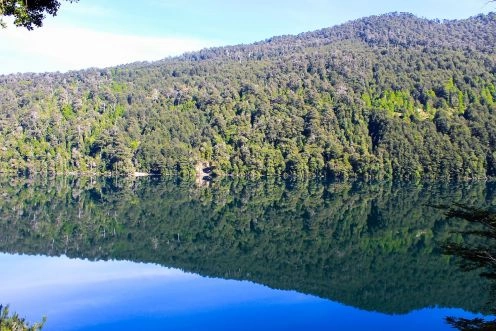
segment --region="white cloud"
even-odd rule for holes
[[[158,60],[168,56],[178,55],[188,51],[197,50],[215,45],[212,41],[203,40],[185,37],[151,37],[132,35],[123,35],[114,33],[104,32],[83,28],[55,25],[47,26],[31,31],[10,26],[6,29],[0,30],[0,74],[23,72],[63,71],[81,69],[91,67],[103,67],[139,61],[149,61]]]

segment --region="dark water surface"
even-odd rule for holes
[[[22,179],[0,178],[0,302],[34,322],[47,315],[46,330],[283,329],[368,330],[450,330],[443,318],[450,316],[471,318],[490,314],[491,294],[489,280],[479,277],[479,271],[461,272],[457,258],[440,254],[440,246],[447,241],[462,242],[472,240],[454,232],[467,226],[460,220],[447,222],[443,212],[428,205],[461,203],[467,205],[483,207],[496,205],[496,185],[489,183],[437,183],[403,184],[329,183],[247,182],[229,181],[215,182],[209,187],[199,187],[194,183],[145,178],[135,180],[119,179]]]

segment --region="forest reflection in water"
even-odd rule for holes
[[[6,253],[38,254],[98,260],[124,260],[153,263],[211,277],[247,280],[274,288],[292,290],[325,298],[361,309],[389,314],[402,314],[428,307],[454,307],[477,313],[490,314],[491,285],[474,270],[461,273],[455,258],[442,254],[441,246],[446,242],[477,241],[459,233],[469,228],[465,221],[456,219],[448,223],[443,211],[430,206],[457,203],[485,208],[496,202],[496,185],[489,183],[411,183],[407,184],[350,182],[340,183],[259,181],[253,182],[230,180],[214,182],[208,187],[197,187],[194,183],[153,178],[125,179],[58,178],[54,179],[2,178],[0,186],[0,251]]]
[[[493,314],[496,314],[496,211],[493,206],[490,208],[478,208],[465,206],[460,204],[449,208],[446,206],[436,206],[440,209],[447,209],[446,216],[450,219],[460,219],[466,222],[467,227],[462,230],[456,230],[453,232],[462,236],[455,241],[450,241],[443,244],[442,247],[443,253],[447,255],[458,257],[461,270],[469,272],[476,270],[480,272],[480,276],[490,281],[489,301],[487,303],[488,310]],[[461,317],[447,316],[446,320],[451,326],[462,331],[467,330],[496,330],[496,319],[492,318],[485,319],[480,317],[469,319]]]

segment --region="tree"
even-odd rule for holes
[[[443,247],[444,254],[460,257],[462,270],[467,271],[480,269],[482,271],[480,275],[492,281],[490,294],[494,295],[496,272],[496,244],[494,240],[496,239],[496,214],[494,211],[474,208],[461,205],[454,205],[458,208],[448,210],[445,214],[448,218],[458,218],[466,221],[475,227],[468,230],[458,231],[467,240],[471,237],[475,237],[480,244],[476,245],[469,245],[465,243],[458,243],[452,242],[446,243]],[[448,316],[445,321],[455,329],[462,330],[496,330],[496,319],[491,319],[487,320],[480,318],[468,319]],[[494,305],[494,296],[489,303]],[[496,310],[493,306],[490,312],[494,313]]]
[[[0,17],[14,16],[14,25],[24,27],[31,31],[35,27],[41,27],[46,13],[54,16],[56,15],[60,6],[60,1],[54,0],[0,0]],[[0,24],[5,28],[5,23],[0,19]],[[65,0],[71,2],[75,2],[79,0]]]
[[[21,317],[16,313],[10,314],[8,306],[4,306],[0,305],[0,330],[5,331],[15,330],[24,331],[38,331],[42,329],[46,321],[45,317],[40,323],[36,323],[32,326],[27,323],[25,319]]]

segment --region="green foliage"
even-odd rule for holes
[[[496,287],[495,281],[496,277],[496,213],[493,209],[484,209],[462,205],[457,205],[456,208],[449,209],[445,214],[450,218],[458,218],[466,221],[467,228],[458,232],[464,238],[455,242],[448,242],[443,245],[444,254],[450,255],[459,258],[462,270],[476,270],[481,271],[480,276],[491,280],[491,297],[488,305],[493,315],[496,310],[496,297],[494,296]],[[452,317],[447,317],[446,322],[454,328],[461,330],[493,330],[496,326],[496,319],[490,319],[478,318],[471,319]],[[447,207],[437,207],[443,209]]]
[[[17,313],[11,314],[10,315],[9,306],[4,306],[0,305],[0,331],[38,331],[42,329],[46,319],[44,317],[42,322],[36,323],[31,326],[24,318],[20,317]]]
[[[64,105],[61,110],[62,114],[65,119],[66,120],[74,119],[75,115],[72,109],[71,105]]]
[[[91,69],[63,74],[55,73],[0,76],[0,172],[19,173],[56,173],[69,172],[129,174],[135,171],[159,174],[192,175],[198,162],[209,161],[219,174],[256,178],[270,176],[293,178],[315,177],[381,179],[441,178],[460,179],[496,177],[496,123],[495,60],[492,47],[496,42],[496,14],[487,14],[464,20],[438,22],[419,18],[406,14],[390,14],[362,19],[335,27],[298,35],[273,38],[257,44],[208,49],[153,63],[138,63],[107,69]]]
[[[372,107],[380,109],[387,110],[391,113],[397,112],[404,113],[409,112],[413,112],[414,108],[414,103],[413,99],[408,91],[393,91],[385,90],[380,97],[370,102]]]
[[[31,31],[35,26],[38,27],[42,26],[43,19],[45,18],[45,13],[54,16],[56,15],[60,6],[60,1],[54,0],[38,0],[34,1],[22,0],[2,0],[0,3],[0,16],[14,16],[14,25],[24,27]],[[65,0],[71,2],[75,2],[79,0]],[[1,25],[4,21],[0,21]]]

